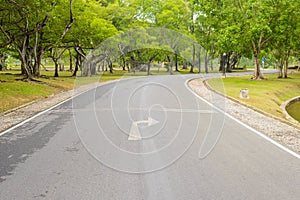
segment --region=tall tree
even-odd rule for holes
[[[6,46],[8,45],[18,52],[22,65],[22,70],[26,76],[27,79],[31,80],[33,76],[39,76],[39,67],[41,63],[41,57],[43,56],[44,48],[42,44],[45,43],[44,39],[49,33],[54,32],[51,37],[47,37],[48,40],[53,39],[47,44],[50,45],[55,44],[55,41],[62,39],[70,28],[73,21],[71,14],[71,6],[73,0],[68,1],[60,0],[54,2],[51,0],[37,0],[31,1],[13,0],[2,0],[0,11],[2,9],[0,27],[1,33],[0,38],[5,38],[6,42],[2,43],[1,46]],[[50,15],[59,7],[69,8],[60,10],[70,10],[67,14],[61,16],[70,16],[70,20],[63,22],[64,26],[54,29],[53,26],[47,29],[46,28],[50,19],[54,20],[58,19],[63,21],[65,18]],[[62,30],[62,33],[57,35],[58,30]],[[54,23],[56,28],[58,26]],[[59,35],[59,38],[56,36]]]
[[[277,6],[277,12],[280,14],[276,20],[276,24],[274,24],[273,30],[273,40],[272,44],[270,48],[277,61],[279,68],[279,78],[288,78],[287,70],[288,70],[289,59],[293,52],[297,53],[299,43],[300,25],[300,13],[299,9],[298,9],[300,5],[299,1],[283,0],[276,2]]]

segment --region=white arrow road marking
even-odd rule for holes
[[[132,141],[141,140],[141,137],[137,123],[133,122],[131,126],[129,135],[128,140],[134,140]]]
[[[133,122],[131,126],[129,135],[128,140],[132,140],[135,141],[140,140],[142,139],[141,135],[139,131],[138,125],[141,124],[147,124],[148,126],[149,127],[158,123],[158,121],[150,117],[148,117],[148,120],[144,120]]]

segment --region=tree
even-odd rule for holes
[[[0,51],[0,70],[5,71],[6,69],[6,60],[8,57],[8,56],[4,51]]]
[[[273,54],[277,61],[280,70],[279,73],[279,78],[288,78],[287,70],[288,70],[289,59],[293,52],[297,52],[299,41],[298,43],[300,30],[299,28],[300,22],[299,23],[300,17],[299,18],[300,13],[298,8],[299,2],[290,1],[284,0],[278,2],[277,1],[278,11],[280,14],[276,20],[276,24],[274,24],[273,31],[274,34],[272,46],[269,48],[273,49]]]
[[[48,46],[43,46],[46,36],[47,38],[47,45],[57,44],[54,42],[63,38],[70,28],[73,22],[72,13],[72,4],[73,0],[68,1],[61,0],[55,3],[50,0],[37,0],[26,2],[19,0],[5,0],[0,4],[5,6],[1,7],[0,10],[2,10],[1,15],[2,19],[0,23],[1,34],[0,37],[2,42],[5,37],[6,42],[0,44],[3,47],[8,45],[18,52],[22,65],[22,70],[26,76],[26,80],[32,80],[32,76],[39,76],[39,69],[44,51]],[[61,34],[57,34],[57,30],[52,27],[45,28],[48,24],[49,20],[59,19],[61,20],[66,19],[61,17],[56,18],[50,14],[56,11],[55,10],[61,6],[65,8],[66,4],[69,7],[70,21],[63,25]],[[56,33],[51,35],[51,32],[55,32]],[[65,17],[69,15],[61,15]],[[47,37],[49,33],[51,37]],[[56,36],[59,35],[60,39]]]
[[[106,9],[108,9],[95,1],[78,0],[74,2],[74,15],[76,20],[71,29],[62,42],[66,46],[73,47],[77,54],[75,58],[75,69],[73,75],[75,77],[81,63],[85,63],[84,62],[88,58],[86,57],[92,49],[96,48],[98,45],[106,39],[116,34],[117,30],[109,19]],[[97,72],[94,70],[88,69],[83,75],[91,75]]]

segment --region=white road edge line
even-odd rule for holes
[[[0,137],[15,129],[32,120],[39,116],[44,114],[63,104],[71,100],[76,97],[81,95],[89,91],[105,85],[109,84],[123,80],[129,80],[127,79],[118,79],[110,81],[100,84],[102,83],[98,83],[101,85],[96,85],[93,87],[85,91],[83,91],[77,94],[72,96],[61,102],[60,102],[49,108],[36,114],[29,118],[19,123],[0,133]],[[74,93],[74,88],[73,91]]]
[[[45,110],[40,112],[33,116],[19,123],[4,131],[0,133],[0,137],[9,132],[15,129],[32,120],[39,116],[44,114],[63,104],[84,93],[89,91],[90,90],[94,89],[96,88],[91,88],[93,89],[90,89],[86,91],[80,93],[74,96],[72,96],[63,101],[58,103],[51,107]]]
[[[75,97],[74,95],[74,97],[70,97],[67,99],[47,109],[38,113],[35,115],[17,124],[8,129],[3,131],[3,132],[0,133],[0,137],[9,132],[17,128],[26,123],[43,114],[59,106]]]
[[[196,78],[192,78],[185,81],[185,87],[193,94],[201,100],[208,104],[210,106],[222,113],[226,116],[235,121],[246,128],[258,135],[265,139],[274,145],[278,147],[282,150],[299,159],[300,159],[300,155],[297,153],[289,149],[271,138],[262,133],[246,124],[219,108],[214,105],[199,95],[195,92],[188,86],[188,82]]]

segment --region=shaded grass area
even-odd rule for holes
[[[296,102],[291,104],[288,106],[287,107],[287,111],[291,117],[292,117],[298,121],[300,122],[300,101],[296,101]]]
[[[11,109],[39,99],[46,98],[64,91],[70,90],[74,88],[75,84],[83,85],[100,81],[101,82],[118,79],[124,77],[125,72],[121,71],[116,71],[112,74],[105,72],[100,75],[102,76],[86,77],[72,77],[72,72],[59,72],[60,77],[53,77],[54,73],[53,71],[41,71],[41,78],[35,78],[36,81],[28,82],[23,81],[24,76],[20,75],[20,71],[14,70],[16,71],[8,71],[0,72],[0,113],[4,112]],[[78,74],[80,75],[80,71]]]
[[[36,78],[37,82],[25,82],[22,80],[24,77],[20,75],[18,71],[8,71],[0,73],[0,113],[8,110],[39,99],[45,98],[57,93],[68,90],[72,88],[74,83],[74,78],[70,77],[54,78],[46,76],[42,76],[41,78],[37,79]]]
[[[221,79],[210,79],[208,82],[212,88],[242,102],[262,110],[278,117],[284,118],[284,115],[280,107],[281,104],[290,99],[296,96],[300,96],[300,72],[296,72],[289,75],[289,79],[278,79],[277,74],[269,75],[264,76],[268,79],[259,81],[251,80],[249,76],[238,77],[234,77]],[[239,98],[240,90],[246,88],[249,90],[249,99],[243,99]],[[297,111],[294,112],[300,112],[299,110]]]

